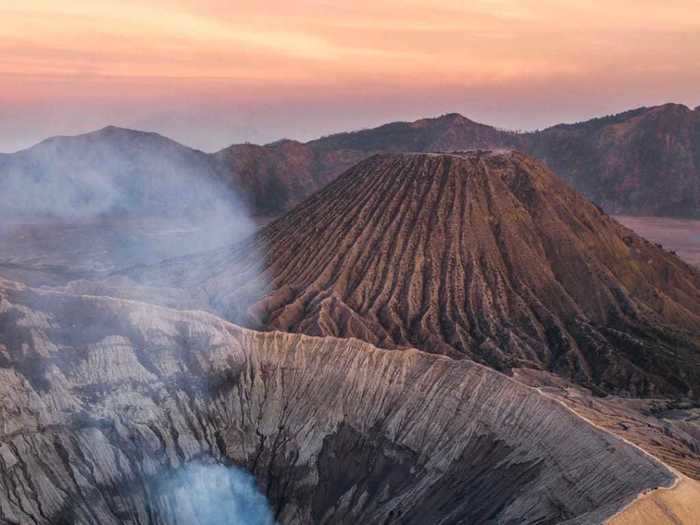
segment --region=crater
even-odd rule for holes
[[[0,313],[7,321],[0,337],[11,366],[0,369],[0,419],[3,423],[0,445],[0,521],[7,523],[143,524],[188,523],[181,498],[162,498],[161,482],[199,464],[241,467],[252,475],[260,495],[268,499],[271,517],[281,524],[558,523],[601,523],[645,490],[672,484],[674,475],[638,449],[593,426],[538,391],[480,365],[414,350],[382,350],[359,340],[246,330],[203,312],[187,312],[114,299],[85,296],[66,298],[55,292],[3,289]],[[68,340],[52,330],[82,310],[92,312],[97,326],[111,326],[103,339]],[[42,379],[24,377],[28,361],[47,357],[52,365],[32,371]],[[42,316],[30,309],[35,294],[41,294]],[[26,312],[24,318],[13,314],[18,308]]]

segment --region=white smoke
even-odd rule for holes
[[[48,139],[34,147],[11,155],[0,156],[0,221],[5,225],[0,233],[0,263],[31,261],[44,267],[60,267],[76,274],[87,266],[114,271],[134,265],[154,264],[162,260],[209,250],[234,243],[252,234],[256,227],[244,199],[232,185],[230,175],[213,157],[155,134],[109,127],[86,135]]]
[[[209,250],[234,244],[252,235],[257,228],[242,198],[208,156],[153,134],[107,128],[81,137],[52,139],[19,154],[0,157],[0,273],[6,275],[9,261],[22,268],[19,280],[39,268],[58,268],[71,276],[54,284],[72,292],[106,295],[133,284],[114,277],[107,286],[106,275],[136,265],[153,265],[155,275],[160,272],[160,261],[201,252],[205,264],[210,264]],[[253,477],[237,468],[199,462],[169,471],[157,482],[153,505],[161,523],[176,525],[272,525],[275,521],[266,499],[258,490]],[[138,288],[138,301],[157,303],[155,287]],[[264,287],[263,278],[251,279],[251,287]],[[176,293],[174,307],[189,308]],[[84,328],[77,322],[75,331]]]
[[[192,463],[175,472],[169,472],[168,477],[157,485],[155,497],[155,508],[159,521],[173,525],[273,525],[275,521],[266,497],[258,490],[253,477],[239,468],[199,463]]]

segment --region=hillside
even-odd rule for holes
[[[244,145],[234,145],[215,154],[223,173],[227,173],[253,204],[251,208],[261,215],[275,216],[287,211],[313,193],[322,188],[351,166],[377,152],[446,151],[515,144],[516,137],[512,133],[499,131],[489,126],[477,123],[457,114],[449,114],[436,118],[423,119],[413,122],[395,122],[372,129],[333,135],[305,143],[285,140],[264,146]]]
[[[163,259],[227,245],[251,233],[255,228],[247,208],[237,194],[218,173],[215,162],[205,153],[188,148],[157,134],[111,127],[96,132],[70,137],[55,137],[16,154],[0,156],[0,270],[4,276],[39,283],[60,283],[67,279],[107,272],[137,264],[154,263]]]
[[[524,137],[523,149],[542,160],[577,189],[612,213],[620,214],[700,217],[700,109],[691,110],[683,105],[668,104],[663,106],[636,110],[614,116],[571,125],[559,125]]]
[[[209,197],[209,186],[216,184],[214,165],[206,154],[193,150],[157,134],[119,128],[109,126],[96,132],[70,137],[56,137],[48,139],[33,147],[0,159],[0,207],[2,215],[18,220],[22,218],[48,215],[75,220],[89,218],[99,214],[120,213],[158,215],[168,213],[174,217],[199,205]]]

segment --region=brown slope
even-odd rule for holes
[[[588,423],[538,391],[467,360],[459,362],[413,350],[392,353],[359,341],[247,331],[204,312],[177,311],[134,302],[29,289],[0,279],[0,523],[115,525],[119,524],[212,523],[188,511],[189,486],[174,497],[162,484],[192,463],[233,463],[252,471],[281,524],[399,524],[452,523],[599,524],[644,491],[673,484],[674,474],[646,454]]]
[[[525,366],[550,370],[586,385],[631,395],[700,395],[700,274],[679,259],[640,238],[613,220],[535,161],[519,153],[472,152],[461,154],[384,154],[362,162],[286,216],[269,225],[258,236],[254,244],[158,269],[159,275],[175,276],[209,297],[210,307],[239,322],[256,323],[268,328],[314,335],[354,336],[383,347],[409,346],[458,358],[467,357],[500,369]],[[255,252],[265,254],[268,289],[261,299],[253,286],[257,264]]]
[[[634,216],[615,216],[617,220],[643,237],[677,253],[679,257],[692,265],[700,267],[700,220],[672,218],[666,217]]]

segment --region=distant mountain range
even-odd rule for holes
[[[675,103],[643,108],[575,124],[562,124],[538,132],[516,133],[477,123],[455,113],[413,122],[395,122],[372,129],[333,135],[304,143],[287,139],[263,146],[248,144],[233,145],[211,155],[191,149],[156,134],[110,127],[80,136],[52,138],[21,152],[0,156],[0,207],[5,215],[40,212],[77,214],[119,210],[148,213],[157,210],[177,214],[181,195],[195,196],[195,200],[185,200],[188,211],[209,200],[209,192],[201,192],[202,178],[216,183],[215,192],[235,189],[256,216],[278,216],[333,180],[347,168],[377,152],[423,152],[494,148],[517,149],[543,160],[555,173],[610,213],[690,217],[700,217],[700,107],[693,110]]]
[[[576,189],[611,213],[693,217],[700,216],[700,108],[692,110],[682,105],[668,104],[662,106],[637,109],[616,115],[574,124],[562,124],[540,131],[525,133],[505,131],[472,121],[458,114],[449,114],[437,118],[388,124],[374,129],[334,135],[306,143],[282,141],[261,147],[245,145],[232,146],[216,154],[240,187],[244,188],[260,213],[278,214],[332,180],[347,168],[370,155],[379,152],[425,152],[462,150],[478,148],[513,148],[539,158]]]

